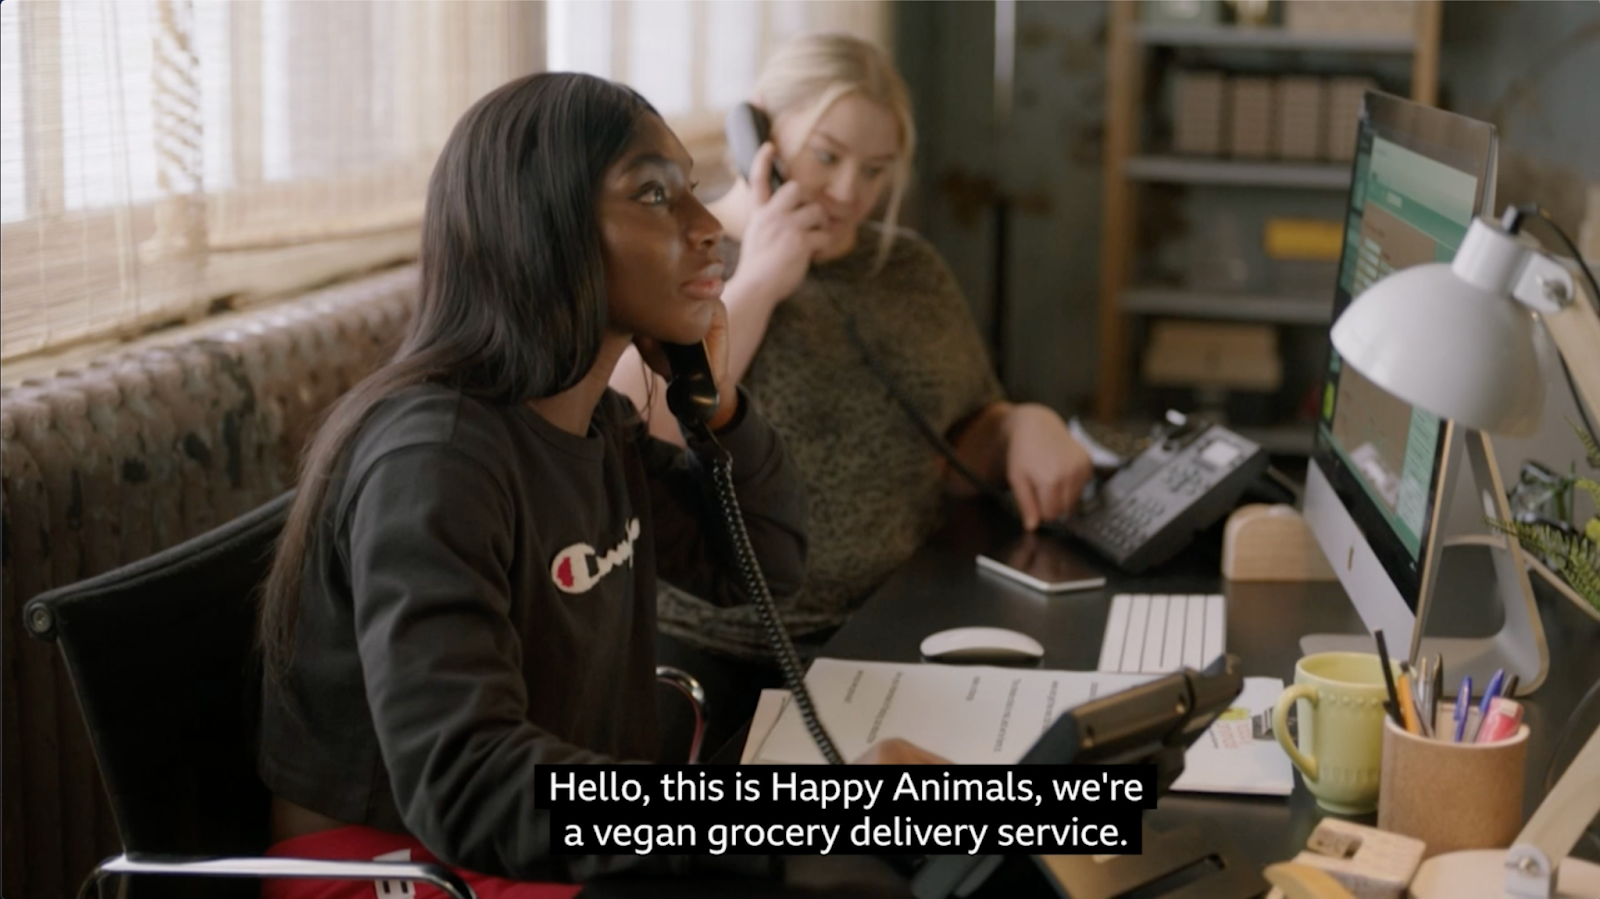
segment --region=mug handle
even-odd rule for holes
[[[1290,705],[1298,699],[1307,699],[1315,708],[1318,703],[1318,694],[1315,687],[1302,684],[1296,684],[1288,687],[1279,698],[1273,712],[1273,731],[1277,741],[1303,775],[1312,781],[1318,780],[1318,761],[1316,757],[1303,754],[1290,740],[1287,724],[1287,716]]]

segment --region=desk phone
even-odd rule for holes
[[[1062,524],[1067,531],[1127,572],[1136,573],[1165,561],[1186,546],[1194,534],[1229,514],[1251,483],[1266,471],[1269,456],[1260,446],[1217,424],[1190,424],[1157,441],[1083,500],[1078,513]]]

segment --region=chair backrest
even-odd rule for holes
[[[261,675],[254,639],[258,589],[264,581],[292,494],[287,494],[205,534],[133,564],[36,597],[24,610],[29,632],[58,646],[73,685],[107,789],[125,852],[194,855],[256,855],[267,847],[268,794],[257,776],[255,751]]]

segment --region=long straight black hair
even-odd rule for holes
[[[640,118],[656,111],[632,89],[593,76],[547,72],[513,81],[484,96],[460,118],[443,148],[429,180],[422,232],[419,303],[395,357],[335,403],[303,458],[298,488],[261,601],[259,634],[267,676],[282,681],[290,666],[309,546],[321,535],[327,491],[351,440],[376,405],[402,389],[423,382],[440,383],[492,402],[508,404],[553,395],[576,385],[595,364],[607,319],[603,261],[597,206],[603,176],[631,142]]]

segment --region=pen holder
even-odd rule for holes
[[[1507,848],[1523,827],[1522,811],[1529,728],[1522,724],[1514,736],[1493,744],[1457,743],[1410,734],[1386,717],[1383,738],[1378,825],[1380,829],[1421,839],[1426,845],[1424,858],[1461,850]],[[1452,706],[1440,704],[1435,733],[1453,734]],[[1478,718],[1476,708],[1470,711],[1471,719]]]

